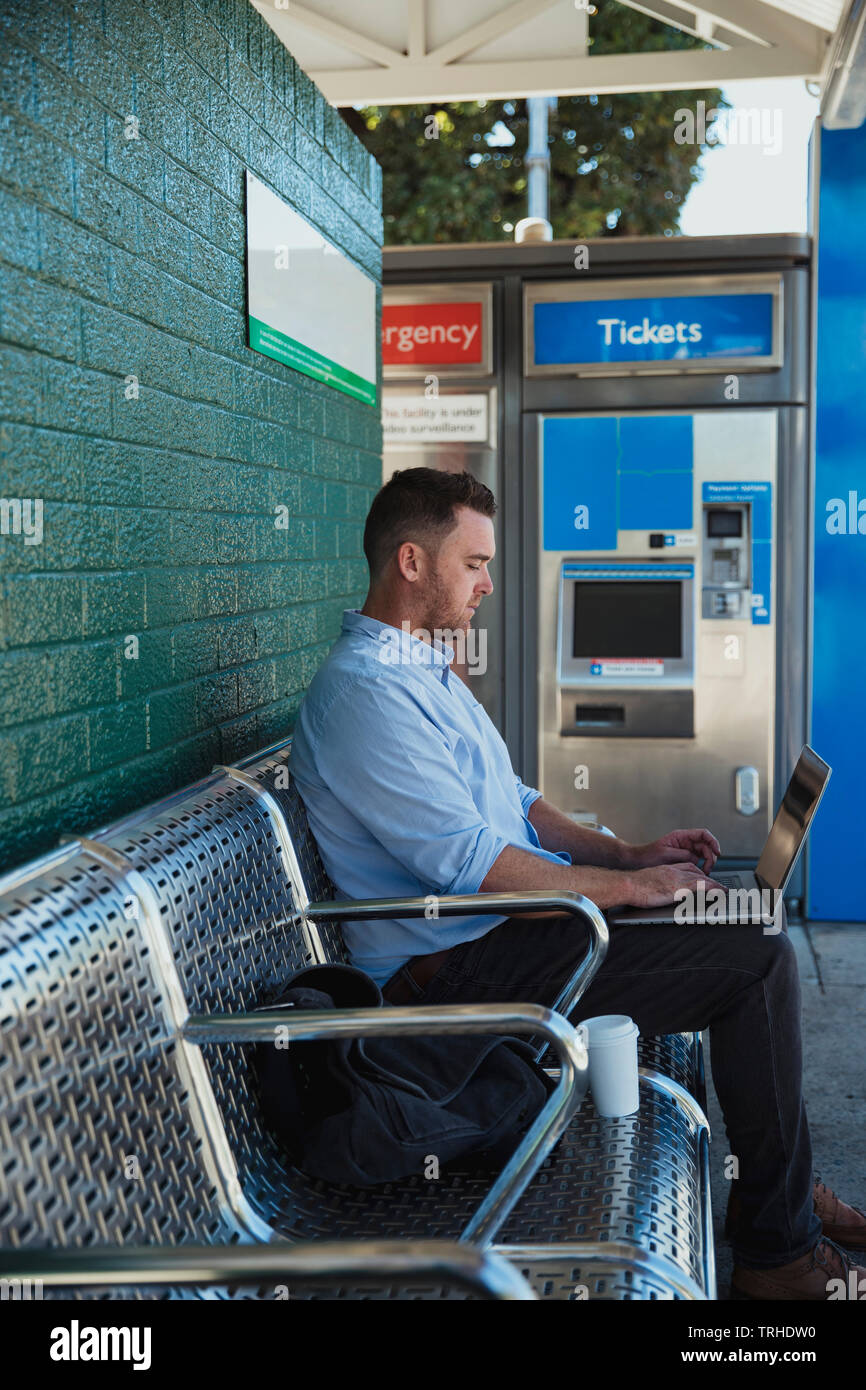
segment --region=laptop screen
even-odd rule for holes
[[[806,744],[800,755],[776,816],[756,870],[759,882],[769,888],[783,890],[796,862],[812,818],[831,774],[831,768]]]

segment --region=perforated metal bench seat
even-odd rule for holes
[[[562,1107],[549,1123],[568,1127],[507,1216],[494,1203],[475,1233],[467,1224],[490,1197],[490,1177],[450,1170],[436,1183],[420,1178],[370,1191],[336,1189],[293,1171],[260,1121],[250,1046],[208,1037],[208,1020],[250,1012],[278,996],[293,971],[308,963],[344,958],[339,927],[311,905],[335,898],[286,770],[288,744],[213,776],[21,870],[0,886],[0,1142],[5,1158],[0,1185],[0,1247],[36,1256],[38,1248],[225,1246],[260,1242],[453,1240],[469,1232],[525,1270],[538,1296],[568,1298],[588,1287],[590,1297],[714,1297],[700,1038],[690,1034],[641,1042],[642,1104],[638,1117],[621,1122],[598,1120],[588,1099],[571,1119]],[[419,1279],[385,1278],[375,1288],[348,1280],[338,1286],[346,1297],[466,1297],[466,1280],[432,1280],[419,1271]],[[579,1072],[571,1107],[582,1099],[587,1076],[571,1029],[538,1032],[562,1050],[565,1084]],[[231,1295],[273,1297],[273,1289],[256,1284]],[[229,1295],[213,1276],[210,1293]],[[324,1296],[320,1278],[308,1296]],[[181,1296],[198,1291],[187,1278]]]
[[[607,1297],[698,1297],[713,1285],[711,1236],[704,1226],[710,1215],[701,1191],[706,1179],[707,1135],[700,1109],[675,1093],[667,1077],[641,1074],[641,1108],[636,1116],[618,1120],[600,1119],[587,1098],[495,1237],[493,1248],[523,1263],[511,1248],[540,1247],[540,1266],[574,1266],[576,1244],[602,1246],[592,1261],[586,1248],[579,1255],[585,1279],[596,1281],[591,1297],[600,1296],[599,1279],[608,1281]],[[267,1143],[249,1151],[242,1171],[245,1190],[254,1208],[278,1230],[290,1238],[367,1240],[405,1236],[456,1240],[489,1187],[490,1178],[452,1166],[433,1182],[418,1176],[373,1190],[330,1186],[293,1170],[286,1185],[280,1155]],[[612,1270],[604,1246],[617,1254]],[[618,1291],[626,1284],[632,1288],[627,1296]],[[558,1287],[569,1281],[561,1272]],[[538,1260],[525,1261],[531,1271]]]

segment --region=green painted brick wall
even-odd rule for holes
[[[31,545],[7,504],[0,533],[0,866],[8,867],[54,845],[61,833],[90,829],[289,733],[304,690],[339,631],[341,611],[362,601],[367,575],[361,544],[364,518],[381,477],[379,413],[246,347],[244,170],[247,166],[381,282],[381,170],[245,0],[6,0],[0,20],[0,497],[42,506],[42,540]],[[274,525],[279,506],[289,508],[288,528]],[[139,139],[126,139],[130,116],[137,118]]]

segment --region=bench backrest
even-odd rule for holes
[[[21,871],[0,885],[0,1146],[9,1160],[0,1180],[0,1244],[7,1246],[212,1241],[269,1233],[276,1187],[287,1208],[285,1162],[259,1122],[249,1048],[229,1044],[199,1049],[178,1037],[184,1013],[249,1010],[276,997],[293,971],[318,959],[342,957],[338,931],[310,932],[297,911],[305,899],[334,896],[307,828],[302,805],[286,776],[286,746],[242,768],[227,769]]]
[[[190,1240],[210,1230],[213,1240],[225,1236],[218,1192],[202,1163],[201,1144],[146,942],[137,921],[126,917],[115,877],[98,860],[76,853],[34,875],[0,900],[0,1149],[4,1158],[0,1197],[0,1242],[5,1246],[60,1246],[96,1243],[133,1244]]]

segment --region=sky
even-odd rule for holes
[[[808,143],[820,102],[799,78],[731,82],[724,90],[724,96],[740,114],[733,122],[726,115],[720,144],[704,153],[699,161],[703,178],[691,188],[679,221],[683,235],[715,235],[808,231],[807,214]],[[760,119],[745,116],[745,111],[760,111]],[[746,129],[753,138],[745,143],[740,133]]]

